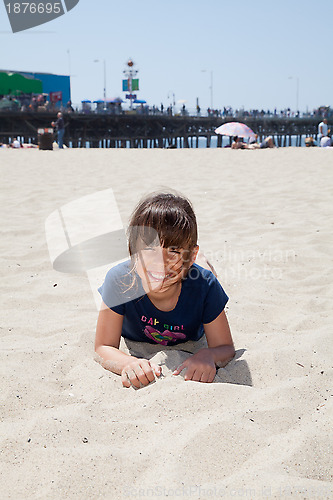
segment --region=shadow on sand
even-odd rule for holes
[[[195,342],[191,341],[173,346],[162,346],[158,345],[131,341],[122,337],[120,347],[122,351],[137,357],[143,357],[162,366],[162,371],[164,375],[171,375],[174,370],[192,354],[194,354],[199,350],[207,346],[205,337]],[[225,383],[249,386],[252,386],[252,377],[247,362],[241,359],[246,349],[238,349],[233,359],[224,367],[218,369],[213,383]]]

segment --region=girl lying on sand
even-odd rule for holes
[[[99,289],[102,299],[102,306],[98,318],[95,343],[95,351],[103,367],[121,376],[123,386],[128,387],[132,385],[137,388],[147,385],[161,375],[161,367],[145,359],[129,355],[119,350],[121,336],[132,341],[151,343],[163,346],[182,344],[188,341],[197,341],[205,335],[208,347],[201,349],[183,362],[172,374],[178,375],[185,369],[185,379],[201,382],[213,382],[216,372],[216,365],[225,366],[233,357],[235,353],[232,337],[224,310],[228,298],[213,272],[200,266],[195,263],[199,248],[197,244],[197,227],[196,218],[190,203],[186,198],[177,194],[160,193],[151,195],[140,202],[132,215],[128,231],[130,260],[113,267],[107,274],[104,283]]]

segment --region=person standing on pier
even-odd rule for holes
[[[59,149],[63,149],[63,140],[65,129],[64,123],[63,116],[61,112],[58,112],[57,117],[58,118],[56,122],[52,122],[52,124],[51,125],[57,129],[57,141],[59,148]]]
[[[320,146],[321,139],[324,137],[328,136],[329,132],[330,134],[330,129],[328,129],[328,122],[327,118],[324,118],[322,122],[318,125],[318,138],[317,136],[318,143]]]

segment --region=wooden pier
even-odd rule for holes
[[[212,137],[217,137],[216,143],[217,147],[222,147],[222,136],[216,136],[214,130],[223,123],[231,121],[240,121],[246,124],[257,133],[259,141],[270,135],[274,136],[277,145],[281,147],[290,146],[292,138],[296,136],[296,146],[301,146],[302,138],[310,136],[317,138],[317,128],[321,118],[312,118],[249,117],[235,118],[229,117],[225,119],[220,117],[182,116],[125,114],[91,114],[72,113],[64,115],[65,127],[64,143],[75,148],[122,148],[126,147],[133,148],[199,148],[199,139],[204,138],[206,147],[212,147]],[[0,112],[0,143],[9,143],[13,137],[20,137],[22,142],[38,144],[38,129],[51,127],[51,121],[56,121],[56,114],[47,112],[40,113],[22,112]]]

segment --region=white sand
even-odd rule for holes
[[[225,498],[332,498],[332,322],[328,322],[332,308],[332,200],[333,150],[287,148],[255,151],[207,150],[101,150],[27,151],[0,150],[1,179],[1,273],[2,301],[1,346],[2,396],[1,451],[2,472],[0,498],[4,499],[190,498],[194,499]],[[51,266],[43,226],[50,213],[72,200],[112,187],[124,225],[135,204],[142,195],[165,186],[180,190],[194,202],[199,224],[201,249],[210,257],[229,296],[228,315],[238,355],[225,369],[220,369],[214,384],[202,384],[171,376],[171,371],[185,355],[179,351],[165,350],[153,356],[163,366],[164,378],[139,391],[122,388],[119,377],[105,370],[93,360],[93,344],[97,313],[87,275],[58,273]]]

